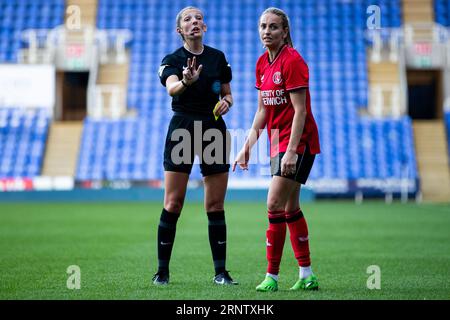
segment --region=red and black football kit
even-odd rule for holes
[[[296,173],[286,177],[304,184],[308,177],[316,154],[320,153],[320,146],[317,126],[311,111],[311,106],[309,88],[309,74],[308,67],[303,59],[297,51],[286,45],[280,49],[274,60],[270,63],[268,52],[264,53],[258,60],[256,66],[256,88],[260,91],[262,102],[266,110],[266,117],[267,129],[270,142],[270,151],[272,175],[281,175],[280,165],[282,157],[286,151],[290,140],[294,110],[289,93],[292,91],[304,88],[306,91],[306,109],[307,113],[301,139],[297,149],[298,158]]]
[[[302,89],[306,90],[306,117],[300,142],[297,148],[298,159],[296,165],[296,173],[284,177],[305,184],[310,173],[316,154],[320,153],[320,147],[317,127],[311,109],[309,86],[309,72],[306,63],[296,50],[284,44],[274,59],[271,63],[267,51],[258,60],[256,66],[256,87],[260,92],[262,103],[266,111],[266,122],[270,144],[271,172],[273,176],[281,176],[281,160],[287,149],[291,135],[293,120],[295,112],[290,97],[290,91]],[[307,267],[311,265],[309,245],[308,227],[302,211],[298,208],[292,212],[278,211],[268,211],[269,226],[266,232],[266,252],[268,263],[267,274],[278,275],[286,236],[287,226],[290,231],[290,238],[295,257],[300,267]]]

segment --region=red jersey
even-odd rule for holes
[[[289,143],[294,114],[294,109],[290,98],[289,91],[301,88],[306,88],[306,109],[307,113],[301,140],[297,148],[297,153],[303,154],[308,143],[311,154],[316,154],[320,153],[320,146],[317,126],[311,110],[309,87],[309,75],[308,66],[300,55],[295,49],[285,45],[270,64],[267,50],[258,60],[256,66],[256,87],[260,92],[263,104],[266,109],[266,120],[271,149],[270,156],[273,157],[282,152],[286,152]],[[278,130],[278,134],[271,135],[276,132],[271,130]]]

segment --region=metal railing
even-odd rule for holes
[[[28,29],[21,32],[21,37],[27,47],[19,52],[19,62],[30,64],[42,63],[47,64],[54,64],[59,70],[82,71],[89,71],[87,94],[87,114],[95,118],[102,117],[118,118],[126,113],[126,94],[125,89],[118,85],[97,85],[98,69],[99,65],[109,63],[122,64],[127,62],[126,47],[133,37],[131,31],[126,29],[117,29],[99,30],[91,26],[86,26],[69,30],[64,24],[52,29]],[[69,54],[80,55],[73,61],[80,62],[80,66],[69,66],[68,59]]]
[[[130,30],[126,29],[114,29],[100,30],[90,26],[86,26],[76,29],[67,29],[65,25],[61,25],[51,29],[27,29],[21,32],[21,38],[28,47],[23,50],[19,54],[19,61],[22,63],[54,63],[58,54],[58,50],[64,50],[65,45],[69,43],[80,43],[85,49],[91,51],[93,47],[99,51],[99,60],[101,64],[112,63],[122,64],[126,62],[126,46],[132,39],[132,34]]]
[[[381,62],[386,54],[387,52],[387,58],[392,62],[398,62],[401,50],[401,46],[403,42],[404,36],[403,30],[400,28],[385,28],[379,29],[367,30],[366,34],[366,38],[372,46],[371,61],[376,62]]]
[[[126,100],[125,102],[126,94],[124,88],[118,85],[107,85],[103,84],[101,85],[95,85],[92,92],[94,96],[95,101],[96,102],[88,106],[88,114],[90,117],[98,119],[103,118],[120,119],[126,112]]]
[[[379,84],[377,85],[373,85],[370,89],[370,96],[369,96],[371,100],[369,106],[371,114],[376,117],[382,117],[386,116],[399,117],[403,115],[406,111],[400,102],[401,92],[399,85],[383,84]]]

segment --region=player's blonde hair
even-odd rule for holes
[[[259,19],[259,22],[265,14],[271,13],[274,14],[278,16],[282,19],[282,25],[283,29],[287,29],[287,36],[285,40],[285,44],[286,44],[290,47],[294,48],[290,32],[290,22],[289,18],[286,13],[282,10],[278,8],[274,7],[269,7],[262,13]]]

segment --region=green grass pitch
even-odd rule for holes
[[[220,287],[212,285],[213,269],[207,234],[207,219],[201,203],[187,203],[178,224],[177,235],[171,262],[171,284],[166,287],[156,287],[151,284],[151,278],[157,267],[156,234],[161,208],[161,203],[53,204],[0,204],[0,299],[208,299],[250,300],[279,299],[450,299],[450,205],[385,204],[381,202],[367,202],[361,205],[337,201],[307,203],[303,207],[309,226],[313,269],[319,278],[321,287],[318,292],[288,292],[289,287],[297,280],[298,269],[287,237],[280,273],[279,291],[275,293],[257,293],[254,288],[264,277],[266,265],[265,254],[265,234],[267,220],[264,202],[256,204],[231,202],[226,204],[228,235],[227,268],[240,285],[232,287]],[[69,290],[65,284],[69,276],[66,272],[69,265],[78,265],[81,270],[81,289]],[[381,289],[368,290],[367,285],[368,275],[367,268],[372,265],[380,266],[381,273]]]

